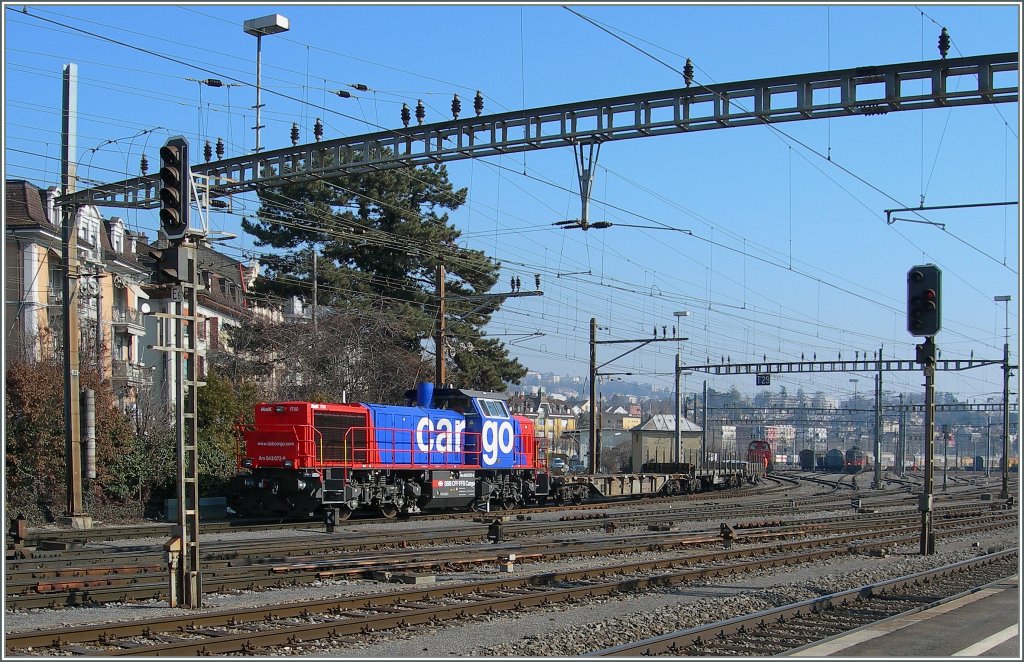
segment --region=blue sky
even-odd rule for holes
[[[929,213],[933,225],[885,222],[884,209],[924,205],[958,205],[1019,199],[1019,105],[997,105],[789,123],[701,132],[607,143],[601,150],[593,190],[590,219],[640,225],[663,223],[691,233],[616,227],[584,233],[553,228],[551,222],[581,215],[573,152],[566,148],[448,164],[454,184],[469,187],[469,203],[452,215],[467,243],[502,261],[505,271],[495,291],[507,291],[508,276],[519,275],[527,289],[540,272],[544,297],[512,299],[489,326],[531,370],[586,375],[590,317],[597,317],[603,339],[645,338],[653,325],[673,325],[673,311],[687,310],[681,348],[686,365],[727,356],[734,362],[845,357],[882,348],[887,358],[912,358],[915,340],[905,330],[905,275],[911,265],[933,261],[943,269],[943,329],[937,339],[943,358],[1001,356],[1005,310],[992,297],[1010,293],[1009,324],[1014,357],[1019,337],[1019,209],[1016,205]],[[263,147],[285,147],[293,120],[311,142],[314,118],[323,117],[326,139],[400,125],[399,108],[423,98],[428,122],[448,119],[451,95],[458,92],[468,115],[476,89],[483,91],[486,113],[681,87],[683,61],[691,57],[701,84],[936,58],[939,29],[947,26],[954,44],[950,57],[1019,51],[1021,9],[1016,5],[568,5],[409,6],[397,5],[4,5],[4,175],[49,187],[59,180],[61,65],[79,64],[79,176],[105,183],[136,175],[143,151],[154,168],[158,148],[170,135],[185,134],[200,154],[202,140],[224,138],[229,157],[253,148],[255,39],[241,30],[243,20],[274,13],[289,17],[291,31],[263,39]],[[604,368],[661,386],[671,386],[675,343],[650,346]],[[871,374],[774,378],[776,386],[846,397],[872,389]],[[998,369],[939,374],[936,388],[983,401],[1001,393]],[[921,375],[887,372],[885,390],[920,392]],[[110,209],[141,231],[156,232],[154,212]],[[753,377],[709,377],[710,387],[755,392]],[[259,249],[245,236],[222,247],[236,258]],[[212,227],[237,232],[239,215],[217,214]],[[102,40],[95,34],[168,55],[188,65]],[[239,80],[239,85],[210,89],[187,79]],[[619,353],[601,348],[601,363]],[[331,93],[341,88],[354,95],[346,100]]]

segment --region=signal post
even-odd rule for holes
[[[907,330],[913,336],[925,336],[925,342],[916,346],[916,362],[922,365],[925,378],[925,423],[924,438],[925,472],[923,490],[919,498],[919,509],[921,516],[920,555],[930,555],[935,553],[932,507],[933,503],[934,405],[934,383],[937,349],[934,338],[941,326],[940,294],[941,272],[937,266],[930,264],[912,267],[907,275]]]
[[[170,584],[169,601],[171,607],[200,608],[202,600],[199,536],[197,405],[196,389],[202,385],[198,380],[198,292],[200,288],[196,256],[197,240],[204,233],[190,230],[190,214],[192,195],[192,177],[189,166],[188,142],[182,136],[174,136],[160,150],[160,223],[170,245],[157,254],[157,282],[170,287],[171,312],[157,313],[157,317],[173,324],[175,343],[153,349],[174,353],[176,455],[177,459],[177,518],[174,534],[165,546]]]

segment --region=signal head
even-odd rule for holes
[[[161,203],[159,215],[162,229],[169,239],[178,239],[185,235],[189,226],[188,212],[190,201],[190,177],[188,167],[188,142],[181,136],[171,138],[160,149],[161,167],[159,173],[161,187],[158,193]]]
[[[933,264],[912,267],[907,276],[907,329],[910,334],[917,336],[934,336],[941,327],[940,300],[941,271]]]

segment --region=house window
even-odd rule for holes
[[[111,231],[111,244],[114,251],[118,253],[124,253],[124,235],[123,228],[118,224],[114,224]]]

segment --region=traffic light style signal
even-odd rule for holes
[[[941,328],[940,292],[941,280],[941,272],[937,266],[929,264],[911,267],[907,275],[907,329],[910,334],[916,336],[934,336]]]
[[[168,140],[166,144],[160,148],[161,167],[159,175],[161,183],[159,194],[161,201],[161,208],[159,213],[162,229],[169,239],[183,238],[189,227],[190,191],[190,183],[188,149],[188,143],[183,137],[177,136]]]

